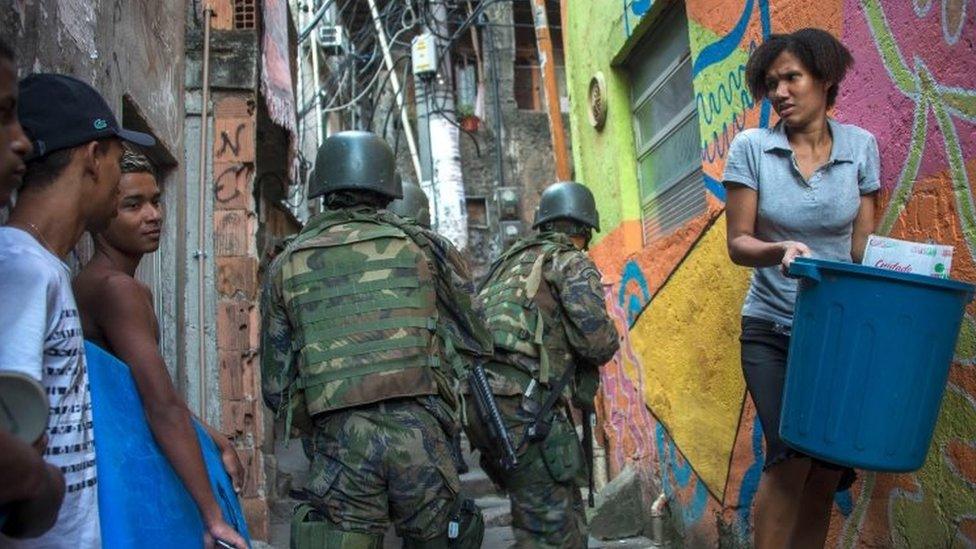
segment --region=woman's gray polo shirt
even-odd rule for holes
[[[860,204],[860,196],[877,191],[880,187],[878,147],[874,136],[865,129],[828,120],[833,142],[829,161],[813,173],[807,182],[801,175],[782,123],[772,128],[749,129],[737,134],[730,147],[723,176],[723,184],[740,184],[758,191],[758,207],[755,228],[755,237],[768,243],[789,240],[802,242],[810,248],[815,258],[849,262],[853,226]],[[777,265],[755,269],[742,310],[742,315],[768,320],[791,327],[798,281],[784,276]]]

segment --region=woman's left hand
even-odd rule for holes
[[[791,241],[785,241],[781,243],[784,251],[780,267],[781,271],[784,275],[788,275],[790,264],[798,257],[810,257],[812,253],[808,246],[801,242]]]

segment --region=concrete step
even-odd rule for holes
[[[501,494],[500,490],[495,485],[484,471],[479,468],[473,468],[468,472],[460,475],[461,487],[461,491],[464,496],[473,499],[491,495],[497,495]]]
[[[497,527],[486,527],[484,538],[482,545],[482,549],[503,549],[513,546],[515,539],[512,528],[508,526],[499,526]]]
[[[481,508],[483,517],[486,527],[507,526],[511,525],[511,514],[509,501],[507,497],[499,496],[486,496],[475,500],[476,505]]]
[[[651,539],[644,537],[635,537],[617,540],[604,541],[590,537],[588,544],[589,549],[644,549],[661,547],[655,544]]]

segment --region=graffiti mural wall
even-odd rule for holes
[[[882,188],[878,232],[915,241],[931,240],[956,246],[953,277],[976,282],[976,211],[971,183],[976,177],[976,2],[957,0],[686,0],[695,99],[699,121],[707,212],[658,241],[643,243],[628,76],[622,60],[653,27],[654,18],[671,0],[569,0],[567,58],[576,177],[594,189],[606,226],[592,252],[604,273],[609,306],[624,335],[622,351],[603,371],[602,424],[613,474],[626,466],[636,467],[667,494],[678,529],[688,546],[743,545],[751,538],[750,508],[760,477],[763,454],[761,428],[744,387],[738,357],[739,311],[750,273],[729,263],[725,245],[724,194],[720,181],[729,142],[744,128],[769,126],[777,121],[767,102],[753,102],[744,83],[744,67],[750,51],[771,34],[815,25],[836,34],[852,50],[856,65],[842,85],[834,116],[867,129],[877,137],[882,159]],[[965,320],[933,444],[923,469],[910,475],[863,474],[851,490],[836,495],[830,546],[976,547],[976,324],[971,306]],[[599,132],[588,123],[587,93],[591,78],[599,72],[606,82],[607,123]]]

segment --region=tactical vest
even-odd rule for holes
[[[440,341],[436,334],[438,317],[434,282],[435,271],[421,249],[402,229],[361,216],[326,224],[318,233],[296,239],[282,265],[282,293],[295,331],[293,346],[299,353],[297,388],[302,391],[309,415],[401,397],[438,394],[436,369],[439,365]]]
[[[544,270],[557,252],[575,250],[571,244],[540,238],[518,242],[495,263],[480,293],[487,321],[492,333],[495,348],[529,357],[531,361],[520,361],[520,368],[526,362],[533,365],[526,373],[543,383],[548,383],[551,377],[561,375],[570,357],[566,340],[559,321],[561,317],[559,306],[544,279]]]

